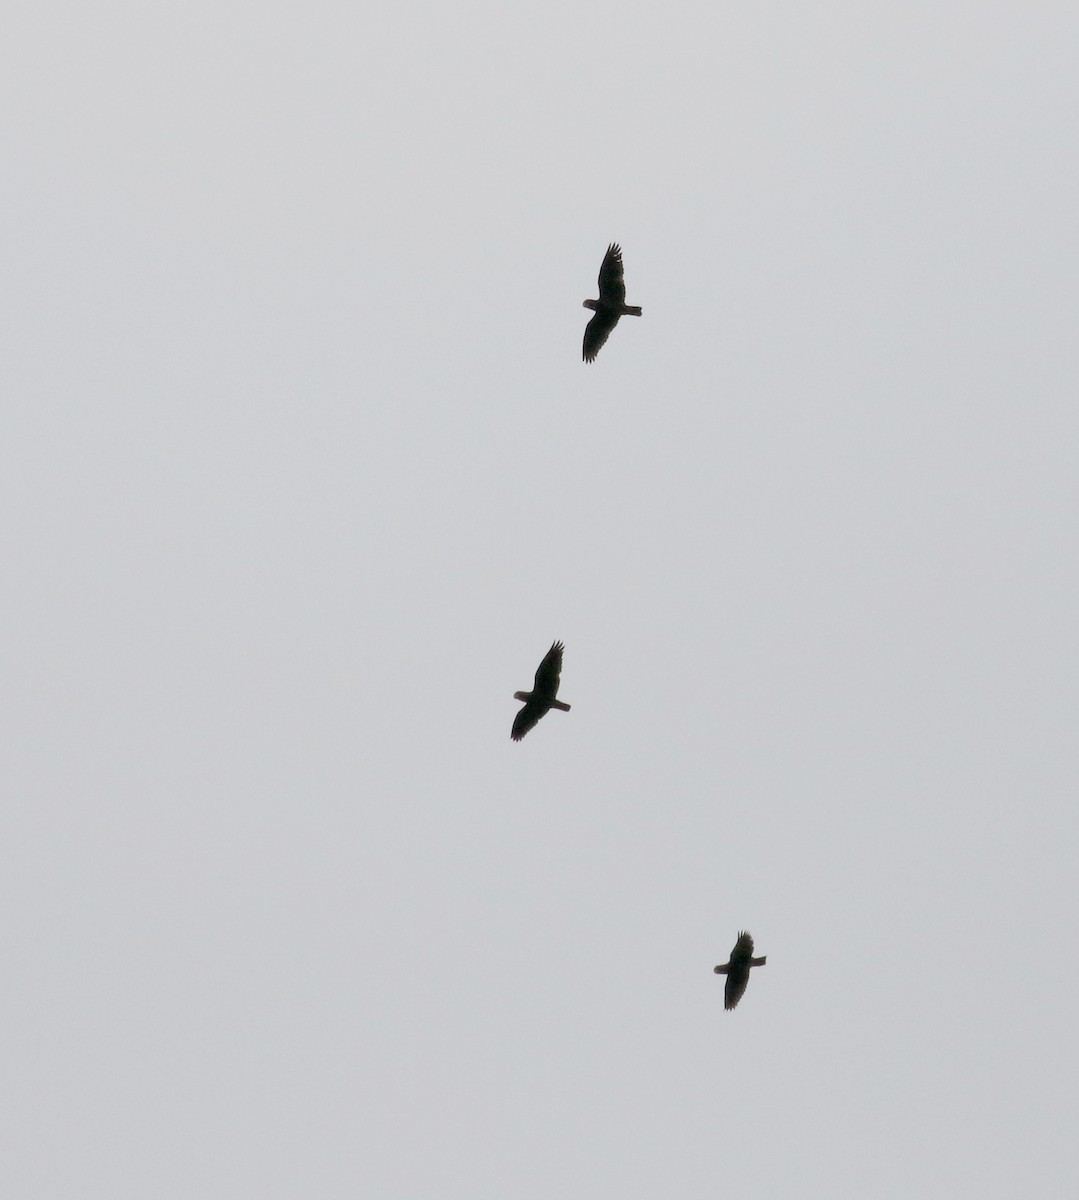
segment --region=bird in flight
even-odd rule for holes
[[[731,953],[729,963],[715,966],[714,973],[727,975],[725,987],[725,1010],[731,1010],[735,1008],[745,991],[749,980],[751,967],[765,965],[767,956],[753,958],[754,943],[750,934],[744,931],[739,933],[736,944]]]
[[[535,674],[534,686],[531,692],[517,691],[513,698],[524,702],[524,706],[518,711],[513,724],[511,736],[514,741],[520,741],[551,708],[570,712],[570,705],[555,699],[559,686],[564,647],[562,641],[556,641],[544,657]]]
[[[606,253],[598,276],[599,300],[585,300],[582,306],[595,312],[585,329],[583,344],[583,360],[589,363],[594,360],[622,315],[642,315],[642,307],[625,304],[625,286],[621,250],[619,244],[611,244]]]

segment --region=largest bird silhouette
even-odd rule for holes
[[[583,342],[583,360],[589,363],[594,360],[622,315],[642,315],[642,307],[625,304],[626,291],[620,245],[611,243],[602,263],[598,279],[599,300],[585,300],[582,305],[596,313],[586,327]]]
[[[727,975],[725,987],[725,1010],[731,1010],[736,1007],[747,987],[751,968],[766,964],[766,956],[753,958],[754,943],[750,934],[744,931],[739,933],[737,941],[727,964],[715,966],[714,973]]]
[[[571,706],[555,698],[559,687],[564,647],[562,641],[556,641],[547,653],[536,671],[533,690],[529,692],[519,691],[514,694],[514,699],[526,702],[517,714],[513,724],[511,736],[514,741],[520,741],[551,708],[569,712]]]

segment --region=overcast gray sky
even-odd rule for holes
[[[0,839],[0,1192],[12,1198],[494,1200],[1056,1197],[1075,1195],[1079,1099],[1077,846],[1079,297],[1079,9],[1073,3],[463,4],[45,3],[12,5],[0,50],[3,183],[0,474],[3,793]],[[594,365],[581,364],[581,337],[604,248],[619,240],[638,320],[623,320]],[[567,644],[561,696],[573,705],[511,744],[514,701],[554,638]],[[745,927],[768,958],[733,1015],[712,972]]]

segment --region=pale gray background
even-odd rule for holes
[[[2,312],[3,755],[0,1193],[7,1197],[557,1200],[1074,1196],[1077,1176],[1077,435],[1079,431],[1079,8],[1073,3],[418,4],[414,5],[215,3],[13,3],[0,45],[3,134]],[[586,368],[579,343],[608,241],[623,243],[630,300],[644,307]],[[555,637],[567,643],[562,695],[574,706],[512,745],[513,699]],[[712,972],[744,926],[769,958],[733,1015]]]

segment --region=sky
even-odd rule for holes
[[[1,45],[0,402],[0,778],[0,1193],[12,1197],[447,1200],[1066,1197],[1076,1188],[1079,784],[1079,405],[1079,10],[1071,3],[731,3],[171,4],[45,2],[12,6]],[[623,320],[593,365],[581,363],[581,338],[606,245],[619,241],[638,319]],[[512,744],[513,701],[554,639],[566,643],[560,711]],[[744,928],[767,959],[733,1013],[713,972]]]

